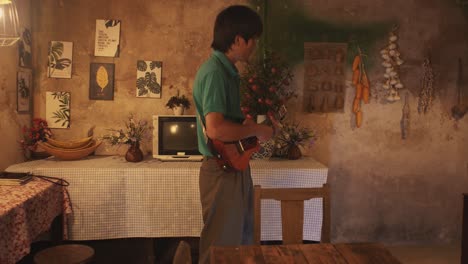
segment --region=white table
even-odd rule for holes
[[[138,163],[127,163],[122,156],[91,156],[77,161],[61,161],[51,158],[12,165],[5,170],[12,172],[29,172],[34,174],[64,178],[71,184],[68,188],[74,212],[68,218],[68,234],[70,240],[92,240],[134,237],[198,237],[202,228],[202,221],[198,178],[200,162],[163,162],[150,158]],[[264,187],[320,187],[326,182],[328,170],[324,165],[310,158],[305,157],[299,160],[255,160],[251,162],[253,182]],[[262,240],[281,240],[281,229],[279,201],[262,201]],[[304,239],[319,241],[320,237],[322,217],[321,198],[305,202]]]

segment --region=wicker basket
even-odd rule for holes
[[[52,146],[57,148],[68,149],[75,149],[87,147],[91,146],[90,142],[91,142],[93,137],[91,136],[92,137],[80,138],[82,139],[69,140],[65,141],[48,138],[47,143]]]
[[[89,155],[94,152],[101,143],[101,141],[97,141],[92,140],[91,145],[85,148],[73,149],[68,149],[58,148],[51,145],[47,143],[42,142],[38,142],[38,143],[45,151],[54,156],[58,159],[63,160],[77,160],[85,157]]]

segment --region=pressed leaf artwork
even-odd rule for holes
[[[113,100],[114,88],[114,64],[108,63],[91,63],[90,70],[90,78],[89,99],[96,100]]]
[[[32,72],[30,71],[19,71],[17,77],[17,109],[18,113],[30,113],[31,101],[32,76]]]
[[[71,78],[72,70],[72,55],[73,43],[71,42],[55,41],[51,41],[49,49],[48,62],[48,69],[47,73],[48,77],[59,78]]]
[[[70,128],[70,99],[71,95],[70,92],[46,92],[46,120],[50,128]]]
[[[103,91],[108,84],[109,82],[107,70],[102,66],[101,65],[98,69],[96,79],[96,81],[98,85],[101,89],[101,92],[103,92]]]
[[[162,61],[151,61],[137,60],[137,69],[136,92],[136,97],[161,98],[161,94],[162,86],[161,82],[162,78]]]

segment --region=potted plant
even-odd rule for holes
[[[183,114],[185,109],[189,109],[191,104],[187,97],[184,96],[186,95],[179,95],[179,91],[178,90],[177,95],[171,97],[168,101],[166,105],[166,107],[173,110],[175,115],[181,115]]]
[[[281,130],[275,138],[276,147],[278,155],[287,157],[289,159],[293,160],[301,158],[302,154],[299,146],[304,146],[307,144],[311,145],[315,142],[316,138],[314,131],[306,127],[302,127],[297,123],[289,123],[285,122],[282,126]]]

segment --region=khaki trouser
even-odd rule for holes
[[[245,172],[233,172],[229,173],[222,170],[213,158],[203,160],[200,170],[199,183],[204,226],[200,238],[200,248],[199,263],[209,263],[210,260],[209,247],[213,245],[225,246],[228,245],[244,245],[253,244],[253,186],[250,171],[250,166]]]

